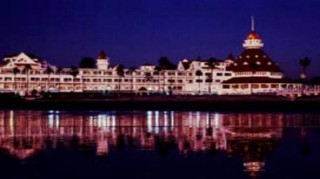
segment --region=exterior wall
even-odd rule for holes
[[[51,66],[53,73],[47,74],[46,71],[46,67],[41,67],[40,62],[35,62],[38,68],[33,68],[27,72],[23,70],[23,66],[19,66],[20,72],[13,74],[13,68],[16,67],[15,61],[10,61],[11,65],[11,68],[5,67],[0,67],[0,92],[14,92],[22,94],[33,91],[68,92],[72,91],[77,92],[88,91],[141,92],[151,93],[194,94],[218,94],[219,86],[222,82],[232,77],[233,73],[225,70],[225,62],[220,62],[215,69],[210,69],[204,64],[207,62],[192,61],[189,69],[181,70],[165,70],[157,71],[153,65],[142,66],[134,71],[132,74],[128,73],[129,69],[124,69],[124,77],[117,76],[116,68],[98,69],[78,69],[79,73],[75,78],[70,74],[71,69],[67,68],[62,69],[62,72],[58,73],[56,67]],[[200,69],[203,75],[199,76],[196,76],[196,71]]]

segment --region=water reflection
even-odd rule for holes
[[[242,156],[244,171],[248,172],[250,176],[255,177],[265,168],[265,161],[278,145],[283,135],[283,129],[295,127],[301,128],[301,135],[304,142],[302,152],[306,154],[310,151],[307,140],[302,137],[307,134],[304,129],[309,126],[319,126],[320,118],[310,115],[306,117],[311,120],[305,121],[306,115],[300,114],[267,114],[251,113],[225,114],[205,112],[148,111],[144,112],[135,111],[131,112],[85,112],[41,111],[0,111],[0,148],[7,151],[11,155],[21,159],[25,159],[35,154],[48,148],[53,149],[60,147],[73,147],[80,150],[93,151],[98,155],[107,155],[112,150],[123,150],[127,148],[133,148],[139,150],[157,150],[162,155],[166,155],[173,150],[178,150],[181,155],[187,155],[192,152],[207,152],[214,155],[218,152],[223,152],[227,154],[231,157],[236,156]]]

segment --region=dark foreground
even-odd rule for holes
[[[61,110],[201,110],[230,111],[272,111],[270,112],[284,111],[293,112],[320,111],[320,97],[299,98],[294,100],[287,98],[275,96],[141,96],[125,97],[120,97],[93,98],[87,97],[88,98],[77,97],[46,98],[38,99],[22,99],[0,98],[0,108],[5,109],[38,109]]]

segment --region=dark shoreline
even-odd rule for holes
[[[299,98],[293,101],[287,98],[274,96],[187,96],[159,96],[155,97],[151,96],[146,96],[142,97],[118,97],[99,99],[76,99],[72,98],[68,99],[38,99],[34,100],[14,99],[0,99],[0,109],[29,110],[157,110],[198,111],[236,112],[316,112],[320,112],[320,98],[316,97],[303,98]]]

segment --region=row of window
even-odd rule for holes
[[[249,84],[240,84],[242,85],[234,84],[232,85],[226,84],[221,87],[224,89],[247,89],[249,88]],[[266,84],[252,84],[252,88],[254,89],[261,88],[279,88],[279,84],[270,84],[272,85]]]
[[[253,74],[258,75],[267,75],[267,72],[236,72],[237,77],[238,75],[241,76],[239,75],[244,76],[248,76]]]
[[[135,82],[133,81],[140,83],[138,82],[149,83],[147,82],[154,83],[158,83],[162,81],[163,80],[155,79],[138,79],[134,80],[132,79],[116,79],[118,78],[111,80],[113,79],[93,79],[83,78],[82,81],[85,82]],[[32,82],[48,82],[48,78],[39,78],[31,77],[30,80]],[[74,82],[79,82],[81,81],[80,78],[74,78],[76,79],[70,78],[63,78],[62,81],[65,82],[71,82],[76,81]],[[175,80],[177,79],[167,79],[166,82],[169,83],[182,83],[185,81],[181,79]],[[212,81],[214,80],[210,79],[201,80],[203,79],[198,79],[194,82],[200,83],[204,82],[209,83],[214,82]],[[18,78],[14,78],[14,80],[14,81],[18,82],[24,82],[28,81],[24,78],[16,77]],[[0,82],[1,80],[8,81],[13,81],[13,80],[11,77],[6,77],[4,78],[0,77]],[[50,82],[60,82],[60,78],[50,78]],[[188,80],[187,79],[188,83],[193,83],[194,80]],[[221,80],[215,80],[215,82],[221,82]]]
[[[58,88],[61,90],[74,90],[74,88],[79,89],[88,90],[93,89],[97,89],[97,86],[94,87],[90,86],[81,86],[77,85],[77,86],[72,85],[66,86],[59,86],[51,85],[47,86],[43,85],[42,86],[29,84],[28,86],[26,85],[28,84],[17,84],[14,86],[7,84],[3,85],[4,89],[13,89],[11,88],[20,89],[25,89],[28,87],[28,88],[33,89],[38,89],[40,88],[44,90],[44,89],[51,88]],[[168,90],[181,90],[184,88],[181,86],[176,86],[172,85],[174,86],[169,86],[165,87],[167,91]],[[124,89],[130,90],[133,88],[130,86],[125,86],[121,87],[122,91]],[[113,85],[115,86],[108,86],[111,87],[113,89],[120,89],[118,85]],[[139,87],[138,86],[135,90],[139,89]]]
[[[154,76],[162,75],[171,76],[184,76],[187,74],[184,72],[165,72],[165,74],[162,73],[164,72],[135,72],[135,75]],[[81,75],[107,75],[111,76],[112,75],[117,76],[116,72],[108,71],[82,71]],[[48,75],[45,71],[41,70],[30,70],[29,73],[31,75]],[[0,70],[0,73],[3,74],[11,74],[13,73],[12,70]],[[231,73],[216,73],[216,76],[231,76]],[[70,75],[70,72],[64,71],[59,74],[61,75]],[[187,75],[190,76],[196,76],[196,74],[191,72],[188,72]],[[22,71],[17,74],[26,74],[26,72],[24,71]],[[213,74],[211,73],[205,73],[206,76],[210,76]],[[126,74],[126,76],[131,76],[128,74]],[[56,73],[53,73],[51,74],[55,74]],[[59,75],[57,72],[56,74]]]
[[[231,73],[224,73],[224,76],[231,76]],[[223,73],[217,73],[216,76],[223,76]]]

